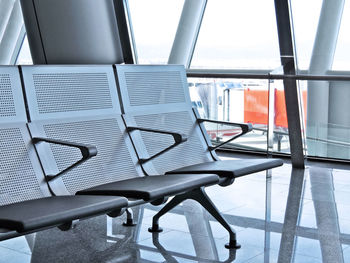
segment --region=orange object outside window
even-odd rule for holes
[[[248,123],[257,124],[261,124],[268,125],[268,90],[258,90],[244,89],[244,122]],[[274,121],[275,126],[279,127],[288,128],[288,124],[285,103],[284,90],[275,89],[275,112]],[[304,119],[306,122],[307,95],[307,91],[306,90],[302,92],[302,96],[304,109]]]
[[[257,90],[245,89],[244,92],[244,122],[248,123],[257,124],[263,124],[267,125],[268,123],[268,91],[266,90]]]

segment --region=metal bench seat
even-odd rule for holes
[[[99,196],[52,196],[33,200],[29,200],[11,204],[0,206],[0,227],[10,230],[14,230],[19,233],[23,233],[61,225],[75,220],[108,213],[127,206],[128,202],[126,198],[121,197]]]
[[[82,195],[86,194],[91,195],[109,195],[122,196],[134,199],[142,199],[147,202],[189,191],[198,188],[218,183],[219,179],[217,175],[211,174],[203,174],[199,175],[191,174],[181,174],[177,175],[165,175],[151,176],[128,179],[97,186],[77,192],[76,195]]]
[[[217,175],[223,178],[228,178],[233,179],[242,176],[258,172],[277,167],[283,165],[283,161],[279,159],[239,159],[235,160],[221,160],[215,161],[205,162],[184,167],[170,171],[166,172],[166,174],[175,174],[190,173],[195,174],[212,173]]]

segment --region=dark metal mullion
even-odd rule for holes
[[[287,116],[288,124],[289,138],[291,153],[291,159],[293,167],[300,168],[304,168],[304,156],[302,139],[300,117],[298,94],[296,80],[290,79],[283,79],[284,87]],[[295,75],[295,64],[292,31],[290,20],[290,13],[288,0],[274,0],[278,33],[281,62],[285,75]]]
[[[124,1],[115,0],[114,3],[118,28],[119,35],[122,48],[123,55],[124,61],[127,64],[134,64],[134,60],[132,48],[130,40],[130,38],[127,20],[125,12]]]

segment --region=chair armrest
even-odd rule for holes
[[[236,126],[240,127],[242,131],[240,134],[234,136],[230,139],[229,140],[218,145],[213,147],[213,146],[208,148],[212,151],[222,146],[227,143],[228,143],[249,132],[253,130],[253,128],[252,124],[248,123],[239,123],[223,121],[207,119],[198,118],[197,120],[199,124],[204,122],[208,122],[225,125]]]
[[[140,158],[139,161],[142,164],[147,162],[157,157],[171,149],[182,143],[187,141],[188,137],[184,134],[179,133],[165,130],[154,129],[148,128],[138,127],[132,126],[130,126],[126,128],[128,133],[136,130],[147,132],[163,134],[170,135],[172,136],[174,140],[174,144],[173,144],[161,151],[148,158]]]
[[[97,149],[95,146],[82,144],[60,140],[53,139],[47,138],[36,137],[32,138],[32,143],[35,144],[42,142],[50,143],[55,144],[72,147],[77,148],[81,151],[82,158],[73,164],[61,171],[55,175],[45,175],[48,182],[49,182],[61,176],[75,167],[81,164],[92,157],[97,155]]]
[[[222,121],[207,119],[198,119],[196,120],[200,123],[204,122],[208,122],[220,124],[233,126],[237,126],[241,128],[242,130],[242,135],[247,133],[253,130],[253,128],[252,124],[248,123],[238,123],[232,122]]]
[[[162,134],[167,134],[173,136],[175,142],[177,143],[181,143],[187,141],[188,138],[187,137],[185,134],[178,133],[170,131],[155,129],[139,127],[131,126],[132,127],[127,127],[127,131],[130,132],[137,130],[141,131],[157,133]]]

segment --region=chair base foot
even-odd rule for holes
[[[148,228],[148,231],[154,233],[159,233],[163,231],[164,230],[160,227],[158,226],[160,225],[153,225],[153,226]]]
[[[236,242],[238,241],[230,241],[230,243],[225,244],[225,248],[230,249],[240,249],[241,247],[242,246],[238,243]]]
[[[127,219],[127,220],[125,223],[124,221],[122,225],[126,227],[132,227],[138,225],[135,223],[134,222],[131,218],[131,220]]]

